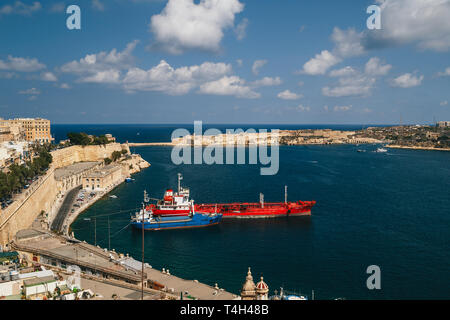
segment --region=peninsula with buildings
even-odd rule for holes
[[[211,135],[206,134],[198,135],[194,134],[176,138],[169,142],[163,143],[159,142],[155,143],[129,143],[130,146],[197,146],[220,145],[239,145],[247,146],[277,143],[280,145],[310,145],[363,144],[384,144],[388,147],[395,148],[405,148],[429,150],[450,150],[450,121],[444,121],[431,125],[376,126],[353,131],[324,129],[280,130],[277,132],[272,131],[264,132],[257,132],[254,130],[235,130],[231,133]]]

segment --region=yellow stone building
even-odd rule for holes
[[[90,172],[83,178],[83,189],[91,191],[105,191],[110,189],[116,185],[117,183],[122,181],[122,170],[120,165],[111,164]]]
[[[53,141],[53,139],[51,135],[50,120],[39,118],[17,118],[10,120],[4,120],[1,122],[7,122],[10,128],[18,128],[22,127],[24,131],[24,139],[29,142],[46,143]]]

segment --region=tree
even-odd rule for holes
[[[114,160],[114,162],[121,158],[122,154],[120,151],[114,151],[111,156],[113,162]]]
[[[71,132],[67,134],[67,136],[72,144],[75,145],[89,145],[91,142],[91,138],[85,133],[77,133]]]

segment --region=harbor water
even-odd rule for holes
[[[145,234],[146,262],[158,269],[170,269],[170,273],[188,279],[195,279],[211,285],[217,283],[228,291],[239,293],[249,265],[256,280],[262,273],[271,293],[280,287],[309,295],[314,290],[316,299],[330,299],[340,297],[351,299],[450,299],[450,196],[450,153],[444,152],[390,149],[387,153],[375,153],[377,146],[332,145],[328,146],[280,146],[280,170],[276,176],[260,176],[260,165],[176,165],[171,162],[171,147],[142,147],[132,149],[150,163],[151,167],[133,176],[135,182],[122,184],[112,191],[117,198],[104,197],[77,218],[72,225],[76,238],[94,244],[94,216],[97,221],[96,241],[102,247],[110,246],[119,252],[128,253],[139,260],[141,249],[141,233],[128,226],[131,216],[141,205],[144,189],[154,198],[160,198],[167,187],[176,188],[178,171],[184,175],[183,184],[191,189],[191,197],[198,203],[257,202],[261,191],[266,201],[284,201],[284,185],[288,185],[288,200],[317,200],[311,218],[293,217],[270,219],[223,219],[221,224],[206,228],[149,232]],[[144,142],[169,141],[174,126],[59,126],[52,128],[57,140],[63,139],[66,131],[84,131],[90,134],[111,133],[121,141]],[[366,268],[375,264],[381,268],[381,290],[368,290]],[[368,152],[356,152],[363,148]]]

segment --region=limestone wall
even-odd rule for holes
[[[55,168],[59,168],[65,166],[70,165],[77,162],[90,161],[101,161],[105,158],[110,156],[115,151],[120,151],[124,149],[129,152],[129,147],[125,144],[122,145],[118,143],[111,143],[106,145],[90,146],[73,146],[66,148],[58,150],[52,152],[53,160],[52,164]]]
[[[0,244],[3,245],[9,242],[15,235],[17,231],[28,228],[42,211],[49,212],[55,202],[58,190],[54,176],[54,170],[50,169],[46,175],[40,178],[34,186],[25,192],[5,210],[0,211]]]
[[[59,186],[54,176],[54,170],[58,168],[78,162],[89,161],[100,161],[107,157],[110,157],[113,151],[129,150],[128,145],[122,145],[118,143],[112,143],[104,146],[74,146],[58,150],[52,152],[53,160],[50,168],[47,173],[35,182],[25,191],[5,210],[0,210],[0,245],[4,245],[10,241],[19,230],[29,228],[33,222],[42,211],[49,212],[55,204],[59,190]],[[138,155],[133,155],[130,160],[125,160],[122,166],[124,175],[128,176],[130,174],[138,171],[142,168],[148,167],[150,165]],[[132,164],[132,169],[128,168]]]

